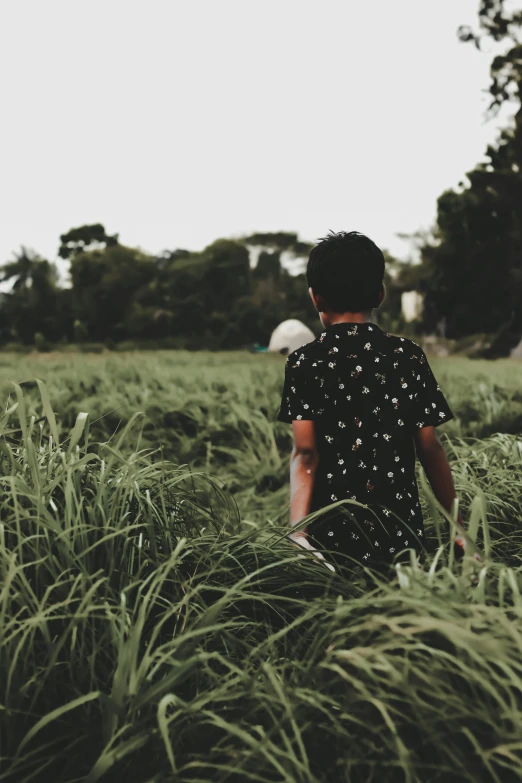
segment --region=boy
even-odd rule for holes
[[[325,330],[315,339],[287,356],[281,404],[277,419],[293,425],[294,444],[290,470],[291,497],[290,524],[294,526],[310,513],[343,499],[352,498],[368,508],[347,504],[327,512],[302,530],[289,534],[293,542],[327,557],[340,566],[354,560],[382,571],[401,553],[401,559],[409,560],[407,549],[424,550],[424,529],[415,474],[415,451],[439,502],[450,511],[455,492],[450,467],[435,428],[454,417],[421,348],[413,340],[385,333],[371,319],[372,309],[379,307],[385,297],[383,252],[369,238],[358,232],[329,232],[310,253],[306,272],[309,292]],[[455,541],[461,554],[465,543],[459,536]]]

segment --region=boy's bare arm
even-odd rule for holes
[[[422,465],[436,497],[444,508],[451,512],[452,503],[456,495],[450,466],[443,447],[433,426],[427,426],[417,430],[414,436],[417,455]],[[458,533],[454,539],[454,550],[458,558],[462,557],[466,547],[466,539]],[[465,524],[459,511],[457,521],[465,529]],[[472,556],[480,562],[482,557],[476,552]]]
[[[451,511],[452,503],[456,495],[451,469],[443,446],[439,439],[434,426],[427,426],[416,430],[414,437],[417,456],[424,470],[437,499],[446,510]],[[457,519],[460,525],[465,526],[459,511]]]

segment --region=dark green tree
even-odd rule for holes
[[[37,266],[44,260],[36,252],[21,245],[21,253],[14,253],[14,259],[4,264],[0,271],[0,281],[3,282],[13,280],[12,291],[28,289],[32,283],[33,274]]]
[[[251,293],[251,274],[248,251],[243,244],[235,240],[227,239],[217,239],[203,250],[198,257],[204,271],[203,276],[203,296],[207,310],[227,313],[231,312],[234,301],[238,298]]]
[[[522,49],[518,36],[522,24],[522,11],[507,13],[504,0],[481,0],[478,19],[482,33],[474,34],[469,27],[459,27],[458,34],[461,41],[472,41],[479,49],[483,37],[490,36],[496,41],[508,40],[509,47],[506,53],[493,58],[490,71],[492,80],[489,89],[492,99],[487,111],[487,117],[495,116],[504,101],[514,101],[519,107],[512,126],[503,130],[494,144],[488,145],[486,155],[489,161],[479,163],[472,171],[467,172],[468,183],[461,183],[460,190],[448,189],[437,200],[437,224],[432,233],[432,239],[421,246],[421,268],[414,273],[418,278],[418,289],[425,292],[423,326],[426,331],[432,331],[439,322],[444,321],[446,337],[458,337],[478,332],[494,332],[500,328],[515,333],[522,328]]]
[[[238,333],[231,334],[232,313],[237,300],[250,294],[251,286],[249,259],[248,251],[242,243],[235,240],[221,238],[216,240],[200,252],[177,251],[162,270],[163,290],[162,303],[170,314],[169,325],[173,335],[186,335],[203,346],[207,344],[211,335],[213,344],[220,340],[231,346],[232,337],[237,343]]]
[[[253,308],[258,315],[255,329],[256,337],[254,341],[267,344],[272,330],[282,321],[294,317],[315,329],[316,315],[308,293],[304,271],[306,267],[307,257],[314,244],[300,240],[295,232],[264,232],[241,236],[241,240],[249,250],[256,248],[259,252],[256,264],[251,273],[252,287],[251,299]],[[297,261],[298,274],[291,274],[289,269],[283,266],[282,259],[283,253],[295,269]]]
[[[114,244],[100,250],[80,251],[71,256],[71,266],[70,271],[75,318],[80,320],[87,329],[90,339],[101,341],[108,339],[125,339],[128,335],[128,323],[132,313],[132,305],[141,289],[145,287],[153,280],[156,273],[156,265],[154,259],[138,250],[118,244]]]
[[[13,260],[6,263],[0,270],[0,278],[3,282],[12,280],[12,290],[5,295],[2,310],[4,325],[2,335],[4,340],[15,339],[28,343],[33,342],[34,334],[38,333],[49,339],[59,339],[67,328],[63,315],[60,298],[60,292],[57,286],[58,276],[56,265],[41,257],[34,251],[22,246],[20,253],[15,253]]]
[[[68,259],[77,254],[91,249],[100,249],[106,247],[112,247],[118,244],[118,234],[112,235],[107,235],[103,224],[93,224],[71,229],[66,233],[60,236],[61,243],[58,254],[61,258]]]

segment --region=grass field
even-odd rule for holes
[[[403,782],[522,781],[522,536],[520,528],[522,483],[522,363],[513,360],[475,361],[454,357],[430,361],[456,417],[439,430],[450,460],[463,513],[483,561],[454,562],[448,522],[435,505],[419,467],[421,501],[432,551],[424,570],[403,566],[388,580],[356,567],[350,579],[332,573],[312,557],[299,558],[287,540],[291,427],[276,420],[284,371],[284,357],[250,353],[150,352],[139,354],[0,356],[0,386],[3,413],[0,423],[0,781],[163,783],[167,781]]]

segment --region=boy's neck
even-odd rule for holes
[[[327,321],[326,326],[330,326],[339,323],[372,323],[371,318],[371,313],[359,313],[355,312],[351,313],[332,313],[325,317],[325,321]]]

